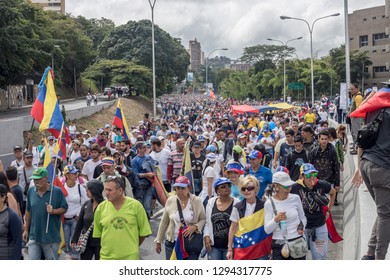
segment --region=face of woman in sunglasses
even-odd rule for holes
[[[255,190],[255,186],[251,183],[250,182],[247,186],[243,186],[241,189],[241,190],[244,195],[244,196],[246,199],[255,197],[256,195]]]

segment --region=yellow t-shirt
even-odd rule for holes
[[[306,113],[305,117],[304,118],[305,122],[308,124],[314,124],[316,119],[316,117],[314,113]]]
[[[359,107],[361,104],[363,100],[363,99],[362,95],[359,94],[355,96],[354,99],[356,105],[356,109],[359,108]]]
[[[251,119],[253,118],[249,118],[248,121],[249,125],[248,128],[255,127],[257,127],[258,121],[258,119],[257,118]]]

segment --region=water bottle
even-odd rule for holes
[[[282,220],[279,222],[282,236],[285,237],[287,236],[287,225],[286,220]]]

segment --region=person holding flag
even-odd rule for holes
[[[168,198],[160,224],[155,242],[156,242],[156,251],[159,255],[161,252],[161,244],[164,239],[165,241],[165,252],[166,260],[198,260],[203,244],[202,231],[206,221],[205,211],[201,199],[191,193],[191,187],[190,182],[187,177],[183,176],[178,177],[173,185],[176,194]],[[200,235],[200,244],[192,244],[192,247],[197,247],[199,251],[192,251],[185,247],[184,238],[189,239],[196,234]],[[199,242],[199,238],[193,238],[187,242]],[[183,219],[180,218],[180,212],[182,213]]]

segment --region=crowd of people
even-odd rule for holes
[[[0,259],[22,259],[22,247],[28,247],[28,259],[58,259],[61,252],[66,253],[72,259],[140,259],[139,248],[146,237],[152,234],[150,223],[156,203],[163,204],[164,210],[155,240],[155,250],[159,254],[164,250],[166,259],[181,257],[192,261],[205,256],[210,260],[243,259],[305,259],[309,250],[314,261],[328,259],[328,236],[327,221],[334,206],[339,204],[338,196],[341,186],[340,176],[348,146],[346,126],[330,120],[337,116],[337,111],[321,101],[310,107],[295,106],[293,109],[254,113],[232,114],[231,105],[239,103],[231,99],[214,99],[201,95],[164,95],[159,99],[160,118],[151,118],[147,112],[137,126],[131,126],[129,139],[125,139],[123,131],[107,123],[93,134],[89,131],[78,132],[76,122],[70,123],[69,130],[72,140],[67,149],[66,160],[62,160],[55,152],[55,137],[49,137],[38,145],[28,135],[26,148],[14,146],[15,159],[9,167],[0,167]],[[45,150],[49,152],[55,167],[53,176],[42,166]],[[186,148],[190,150],[191,177],[184,176]],[[156,177],[160,179],[168,199],[164,202],[155,187]],[[185,239],[184,256],[178,252],[177,239]],[[353,101],[355,110],[360,104],[356,97]]]

